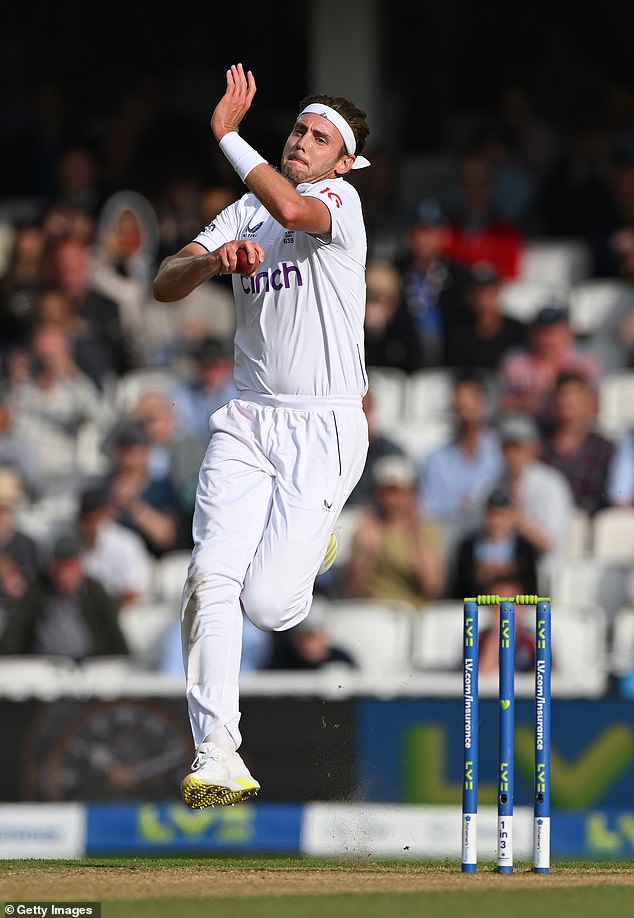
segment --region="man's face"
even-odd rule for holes
[[[334,177],[335,169],[341,174],[349,170],[354,159],[345,152],[341,135],[336,127],[320,115],[309,113],[300,115],[285,145],[282,155],[281,172],[294,186],[304,182],[314,182],[322,178]]]
[[[561,421],[589,420],[596,412],[596,399],[594,394],[586,385],[576,380],[570,380],[559,387],[556,393],[555,404],[557,418]]]
[[[500,288],[498,284],[490,283],[476,284],[470,290],[469,297],[472,309],[477,317],[497,315],[501,312],[500,295]]]
[[[482,423],[486,414],[486,402],[483,390],[475,383],[463,381],[456,386],[453,397],[454,414],[459,425],[478,425]]]
[[[535,353],[545,358],[555,357],[567,352],[571,345],[572,341],[572,334],[569,326],[567,322],[556,322],[551,324],[536,326],[533,330],[532,338]]]
[[[509,473],[513,476],[520,475],[529,464],[535,459],[536,453],[536,444],[531,441],[503,441],[502,446],[503,456]]]
[[[410,227],[408,234],[409,247],[413,258],[424,262],[429,260],[438,258],[442,253],[446,243],[448,235],[447,229],[442,226],[432,226],[416,224]]]
[[[82,563],[79,557],[73,557],[55,560],[51,567],[51,577],[58,593],[64,596],[72,596],[76,594],[84,581],[84,573]]]

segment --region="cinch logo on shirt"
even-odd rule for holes
[[[304,285],[300,269],[297,266],[284,261],[279,267],[270,270],[259,272],[254,277],[240,277],[242,289],[247,294],[257,294],[261,292],[267,292],[271,289],[276,290],[289,289],[293,286],[298,287]]]

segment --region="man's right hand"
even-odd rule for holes
[[[153,285],[154,297],[160,302],[174,302],[185,297],[201,284],[218,274],[247,273],[237,269],[237,249],[244,249],[250,262],[253,266],[253,272],[249,272],[248,276],[256,271],[264,258],[264,251],[260,245],[246,240],[235,240],[224,244],[212,252],[206,252],[203,246],[196,242],[190,243],[174,255],[166,257],[161,264]]]
[[[214,110],[211,120],[211,126],[215,139],[219,142],[228,132],[238,131],[239,126],[250,106],[256,91],[256,84],[251,70],[245,74],[242,64],[232,65],[227,72],[227,87],[224,95]]]
[[[220,260],[220,269],[218,273],[225,274],[240,273],[247,277],[255,273],[264,259],[264,251],[259,244],[244,240],[228,242],[213,252],[212,255]],[[242,265],[238,265],[238,253],[242,249],[245,253],[249,268],[245,269]]]

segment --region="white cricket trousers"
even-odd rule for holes
[[[242,639],[242,608],[254,624],[264,630],[286,630],[303,620],[310,610],[314,582],[339,514],[363,470],[368,448],[368,427],[360,399],[314,399],[299,397],[274,398],[251,393],[247,397],[231,401],[210,418],[211,439],[200,470],[193,524],[194,546],[183,595],[182,614],[183,655],[187,680],[187,702],[195,747],[207,736],[225,726],[236,746],[240,745],[239,677]]]

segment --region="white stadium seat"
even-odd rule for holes
[[[410,665],[411,627],[413,618],[418,614],[401,604],[361,599],[350,599],[320,604],[325,614],[326,624],[333,643],[350,653],[363,673],[377,678],[407,672]]]
[[[589,247],[581,240],[562,240],[536,239],[527,242],[520,260],[519,279],[526,281],[533,281],[565,287],[576,284],[586,279],[590,275],[591,261]]]
[[[431,418],[445,420],[450,416],[452,409],[453,379],[451,371],[446,369],[429,369],[417,371],[406,380],[403,413],[404,418],[408,421],[423,421]]]
[[[405,373],[397,369],[368,367],[368,375],[369,385],[372,395],[373,413],[375,417],[376,426],[382,430],[388,430],[391,423],[398,420],[402,417],[404,395],[407,377]]]
[[[571,326],[577,336],[591,336],[600,331],[604,331],[607,325],[613,326],[626,312],[629,307],[634,307],[634,285],[620,280],[588,279],[577,284],[571,289],[569,301],[569,310]]]
[[[634,563],[634,508],[628,507],[607,507],[597,512],[593,518],[592,529],[592,553],[595,558],[610,562]]]
[[[618,610],[614,618],[612,630],[612,646],[610,658],[610,666],[612,671],[618,675],[634,668],[634,605],[627,605]]]
[[[501,289],[501,299],[502,309],[505,315],[515,318],[525,323],[530,324],[541,308],[552,305],[565,306],[568,299],[569,288],[563,285],[548,283],[536,280],[516,280],[503,283]]]
[[[611,437],[618,437],[634,424],[634,371],[624,370],[605,374],[601,379],[599,385],[599,401],[597,421],[602,432]]]

